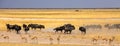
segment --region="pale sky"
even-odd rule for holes
[[[120,8],[120,0],[0,0],[0,8]]]

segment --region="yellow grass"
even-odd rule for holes
[[[75,11],[76,9],[0,9],[0,21],[1,27],[0,25],[0,30],[6,30],[5,24],[9,23],[12,24],[17,24],[22,25],[23,23],[27,24],[32,23],[37,23],[42,24],[46,26],[46,28],[53,27],[54,25],[54,27],[62,25],[68,23],[70,23],[76,26],[77,27],[82,25],[83,24],[99,24],[114,23],[120,23],[119,19],[120,17],[120,9],[78,9],[79,11],[77,12]],[[11,19],[3,19],[5,18],[13,18]],[[91,18],[93,19],[90,19]],[[95,19],[96,18],[98,19]],[[106,18],[108,19],[105,19]]]
[[[70,24],[75,25],[77,31],[78,31],[78,27],[86,24],[86,25],[89,24],[87,25],[92,24],[101,24],[103,26],[105,24],[113,24],[117,23],[120,24],[120,9],[78,9],[80,11],[76,12],[75,10],[77,9],[12,9],[13,10],[9,9],[0,9],[0,31],[5,31],[7,30],[6,27],[7,22],[9,24],[17,24],[21,26],[23,25],[21,24],[27,24],[34,23],[41,24],[45,25],[46,28],[44,29],[54,28],[61,25],[68,23],[72,23]],[[52,45],[46,44],[28,44],[24,43],[26,44],[10,43],[0,43],[0,46],[85,46],[83,45],[69,45],[59,44],[61,45],[56,44]],[[81,40],[82,36],[79,34],[77,35],[75,35],[71,36],[73,35],[67,36],[63,35],[64,38],[80,38]],[[90,39],[95,36],[99,35],[99,33],[97,34],[98,33],[84,36],[86,38]],[[114,40],[119,41],[120,41],[120,36],[119,34],[115,36],[117,38]],[[107,35],[101,34],[104,37],[108,37]],[[57,36],[55,35],[53,34],[53,36]],[[49,35],[49,33],[46,34]],[[50,35],[52,35],[51,33]]]
[[[17,18],[15,17],[22,18],[119,18],[120,16],[119,17],[120,11],[120,9],[94,9],[96,10],[92,9],[77,9],[81,11],[77,12],[76,13],[75,9],[61,9],[63,10],[58,9],[54,10],[56,9],[36,9],[38,10],[34,9],[11,9],[13,10],[9,9],[0,9],[0,17],[8,17]]]

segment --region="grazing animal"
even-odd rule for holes
[[[72,30],[76,30],[75,29],[74,25],[69,24],[65,24],[64,27],[64,33],[69,34],[71,34]]]
[[[109,40],[109,44],[111,44],[115,39],[115,37],[113,36],[109,39],[107,40]]]
[[[21,29],[21,26],[15,26],[15,30],[17,33],[18,35]]]
[[[106,41],[107,44],[107,41],[110,45],[115,39],[115,37],[114,36],[107,38],[109,37],[103,37],[100,36],[92,38],[92,40],[94,43],[98,41],[99,40]]]
[[[98,43],[96,42],[102,38],[101,36],[96,36],[98,37],[93,37],[92,39],[93,43]]]
[[[34,40],[37,44],[38,42],[38,37],[37,36],[33,36],[32,38],[31,36],[31,40]]]
[[[29,27],[24,27],[24,31],[26,32],[26,35],[29,30]]]
[[[22,35],[20,35],[20,37],[22,40],[22,42],[27,43],[28,41],[26,36]]]
[[[9,42],[9,36],[3,36],[3,38]]]
[[[59,26],[61,27],[57,27],[52,30],[55,30],[55,33],[59,31],[61,31],[61,34],[64,29],[64,26]]]
[[[16,25],[14,25],[6,24],[7,30],[11,32],[12,29],[13,31]]]
[[[30,29],[29,28],[26,24],[23,24],[23,28],[26,33],[27,35],[27,33]]]
[[[10,31],[11,30],[15,30],[17,33],[18,35],[20,30],[21,30],[21,26],[15,24],[15,25],[6,24],[8,30]]]
[[[90,29],[101,29],[102,27],[100,24],[96,25],[93,24],[89,25],[84,25],[85,28]]]
[[[94,42],[97,42],[98,39],[96,38],[92,38],[93,43]]]
[[[38,43],[38,37],[33,35],[29,35],[31,34],[28,35],[31,40],[34,40],[34,42]]]
[[[104,27],[110,30],[113,29],[120,29],[120,24],[105,24]]]
[[[27,42],[27,38],[25,37],[21,37],[22,41],[23,39],[26,44]]]
[[[39,28],[40,30],[45,28],[45,26],[43,25],[33,24],[29,24],[28,27],[30,27],[30,28],[35,30],[35,29]]]
[[[48,39],[50,40],[50,44],[53,44],[53,38],[51,37]]]
[[[25,24],[23,24],[23,28],[29,27]]]
[[[60,36],[58,36],[57,39],[58,44],[60,44]]]
[[[55,32],[61,31],[61,33],[64,29],[64,33],[67,34],[71,34],[72,30],[76,30],[75,29],[74,25],[69,24],[65,24],[65,25],[58,27],[57,27],[52,30],[55,30]]]
[[[9,36],[5,36],[2,38],[6,39],[9,39]]]
[[[84,27],[79,27],[79,30],[83,33],[81,34],[86,34],[86,28]]]

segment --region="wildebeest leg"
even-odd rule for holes
[[[57,30],[54,32],[57,33],[59,31]]]
[[[65,35],[67,31],[65,29],[64,33]]]
[[[20,34],[18,30],[17,29],[17,34]]]
[[[85,33],[87,32],[83,32],[83,35],[87,34]]]
[[[35,28],[31,27],[32,30],[35,30],[33,29]]]
[[[36,30],[36,28],[33,29]]]
[[[62,34],[62,29],[61,32]]]
[[[83,35],[87,34],[86,33],[86,32],[87,31],[83,32]]]
[[[71,33],[67,30],[67,32],[65,33],[69,34]]]
[[[40,30],[42,29],[40,28],[39,28]]]
[[[70,29],[69,34],[71,34],[71,30]]]

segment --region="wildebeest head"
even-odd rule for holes
[[[27,27],[27,25],[25,24],[23,24],[23,28]]]
[[[75,29],[74,25],[70,24],[66,24],[64,25],[65,29],[70,30],[75,30]]]
[[[46,27],[44,25],[40,25],[40,27],[44,29]]]
[[[9,26],[11,24],[6,24],[6,26]]]
[[[79,30],[82,32],[86,33],[86,28],[84,27],[79,27]]]

